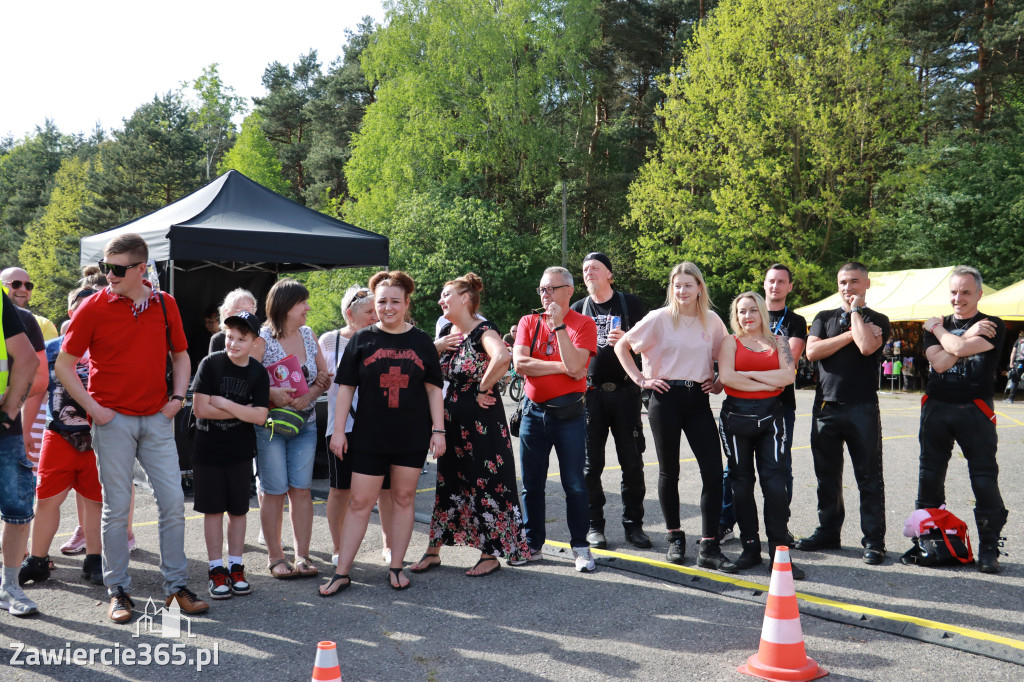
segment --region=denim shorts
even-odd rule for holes
[[[279,434],[272,437],[271,430],[261,426],[255,426],[257,442],[257,462],[259,477],[259,489],[267,494],[278,495],[287,493],[289,488],[307,489],[311,487],[317,435],[315,418],[310,418],[297,435],[287,440]]]
[[[0,436],[0,520],[12,524],[27,524],[34,518],[35,477],[24,448],[23,436],[19,434]]]

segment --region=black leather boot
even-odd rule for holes
[[[760,565],[763,561],[761,554],[761,543],[759,537],[742,540],[742,553],[734,563],[739,569],[744,570]]]
[[[721,551],[719,541],[714,538],[709,538],[700,540],[700,547],[697,560],[697,565],[703,568],[708,568],[726,573],[736,573],[738,569],[737,565],[728,559]]]
[[[998,560],[1001,553],[1000,549],[1003,545],[1002,538],[999,534],[1005,524],[1008,514],[1008,510],[992,511],[982,511],[975,509],[975,515],[979,533],[979,546],[977,558],[979,570],[984,573],[996,574],[1002,571]]]

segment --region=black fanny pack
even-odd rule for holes
[[[69,445],[79,452],[86,452],[92,450],[92,438],[91,431],[87,430],[79,431],[64,431],[54,428],[49,424],[47,428],[63,438]]]
[[[543,403],[536,403],[545,413],[559,420],[568,420],[580,417],[584,414],[585,404],[584,400],[585,396],[584,392],[579,392],[559,396]]]

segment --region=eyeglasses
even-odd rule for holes
[[[32,291],[34,288],[34,283],[30,281],[12,280],[6,283],[9,289],[14,290],[20,289],[23,285],[27,291]]]
[[[546,287],[538,287],[536,290],[539,295],[552,294],[558,289],[570,287],[572,285],[558,285],[560,286]]]
[[[127,271],[144,263],[146,261],[142,261],[127,265],[121,265],[104,262],[99,260],[98,265],[101,271],[105,274],[112,274],[117,277],[126,277]]]
[[[350,308],[355,304],[363,299],[371,296],[372,292],[368,289],[361,289],[355,293],[353,297],[349,302],[347,307]]]

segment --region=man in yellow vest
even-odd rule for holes
[[[33,380],[39,360],[11,301],[4,292],[0,297],[0,318],[3,328],[3,347],[0,351],[0,391],[4,395],[0,401],[0,520],[4,522],[3,541],[3,571],[0,586],[0,607],[15,616],[24,617],[38,612],[37,605],[25,595],[18,584],[19,567],[26,550],[33,510],[35,481],[25,451],[22,435],[8,433],[18,416]]]

